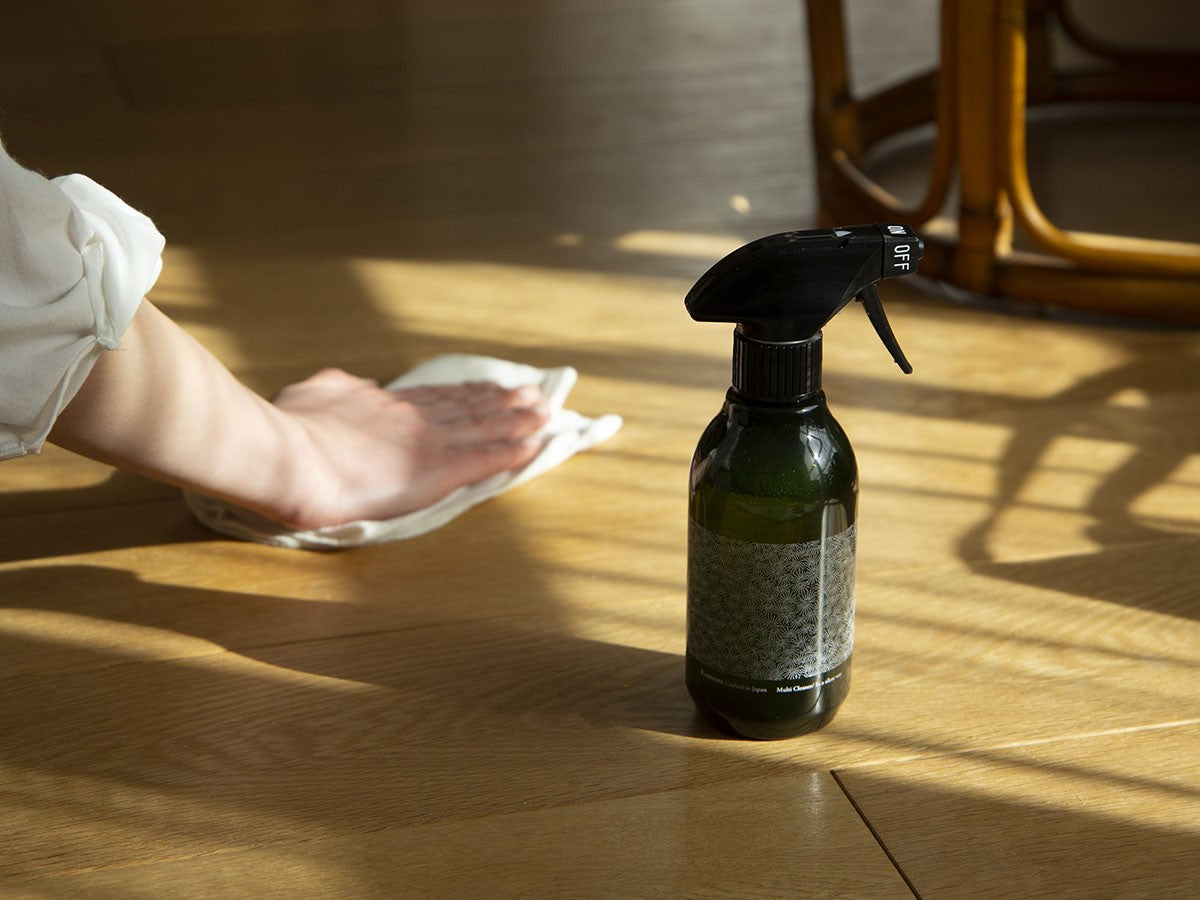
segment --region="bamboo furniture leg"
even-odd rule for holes
[[[806,0],[813,75],[813,124],[822,217],[830,221],[899,220],[922,230],[928,246],[922,273],[973,292],[1181,323],[1200,324],[1200,244],[1061,230],[1042,212],[1030,184],[1026,151],[1026,110],[1030,104],[1098,101],[1200,103],[1200,52],[1136,52],[1095,40],[1072,15],[1065,0],[943,0],[941,8],[941,60],[938,68],[871,95],[856,97],[848,73],[846,37],[841,0]],[[928,191],[920,203],[907,207],[866,174],[861,163],[868,150],[884,138],[926,122],[934,122],[936,132]],[[1101,61],[1100,67],[1080,73],[1056,70],[1047,29],[1057,21],[1067,37]],[[1015,227],[1036,250],[1014,250]]]

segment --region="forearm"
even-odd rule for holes
[[[306,442],[304,431],[288,416],[236,380],[222,364],[188,334],[147,301],[141,305],[118,350],[103,353],[76,396],[60,416],[49,438],[54,443],[112,465],[233,502],[280,521],[294,516]]]
[[[478,383],[388,391],[371,382],[331,368],[286,388],[270,403],[239,383],[215,357],[148,302],[143,302],[117,350],[103,353],[77,394],[59,417],[49,438],[55,443],[100,461],[234,503],[290,527],[312,528],[362,519],[387,519],[423,508],[462,486],[529,463],[542,445],[538,433],[550,416],[539,390],[530,386],[511,389]]]

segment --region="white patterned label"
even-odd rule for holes
[[[723,537],[689,519],[688,586],[688,650],[695,659],[711,669],[736,677],[767,681],[797,681],[815,678],[846,662],[853,649],[856,526],[821,540],[787,544],[745,542]]]

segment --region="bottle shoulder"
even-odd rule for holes
[[[851,469],[856,476],[856,462],[852,446],[846,433],[821,398],[818,402],[795,408],[756,407],[728,402],[714,418],[702,434],[696,449],[695,462],[710,461],[710,467],[717,470],[732,470],[750,478],[756,472],[771,472],[774,479],[788,472],[803,480],[845,474]]]
[[[710,423],[698,443],[691,469],[690,503],[693,519],[708,529],[742,539],[781,542],[813,539],[815,535],[840,531],[854,522],[857,496],[857,464],[848,437],[823,403],[805,409],[782,410],[739,409],[728,404]]]

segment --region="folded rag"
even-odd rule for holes
[[[540,386],[552,414],[543,431],[545,445],[536,457],[522,469],[497,474],[483,481],[460,488],[429,507],[388,520],[354,522],[301,531],[287,529],[249,511],[222,501],[189,492],[183,495],[188,506],[201,523],[218,532],[250,541],[294,548],[333,549],[411,538],[445,525],[471,507],[546,472],[571,456],[612,437],[623,425],[620,416],[610,414],[591,419],[563,407],[579,375],[572,367],[543,369],[485,356],[450,354],[430,359],[385,386],[389,391],[423,385],[452,384],[473,381],[492,381],[508,388],[534,383]]]

